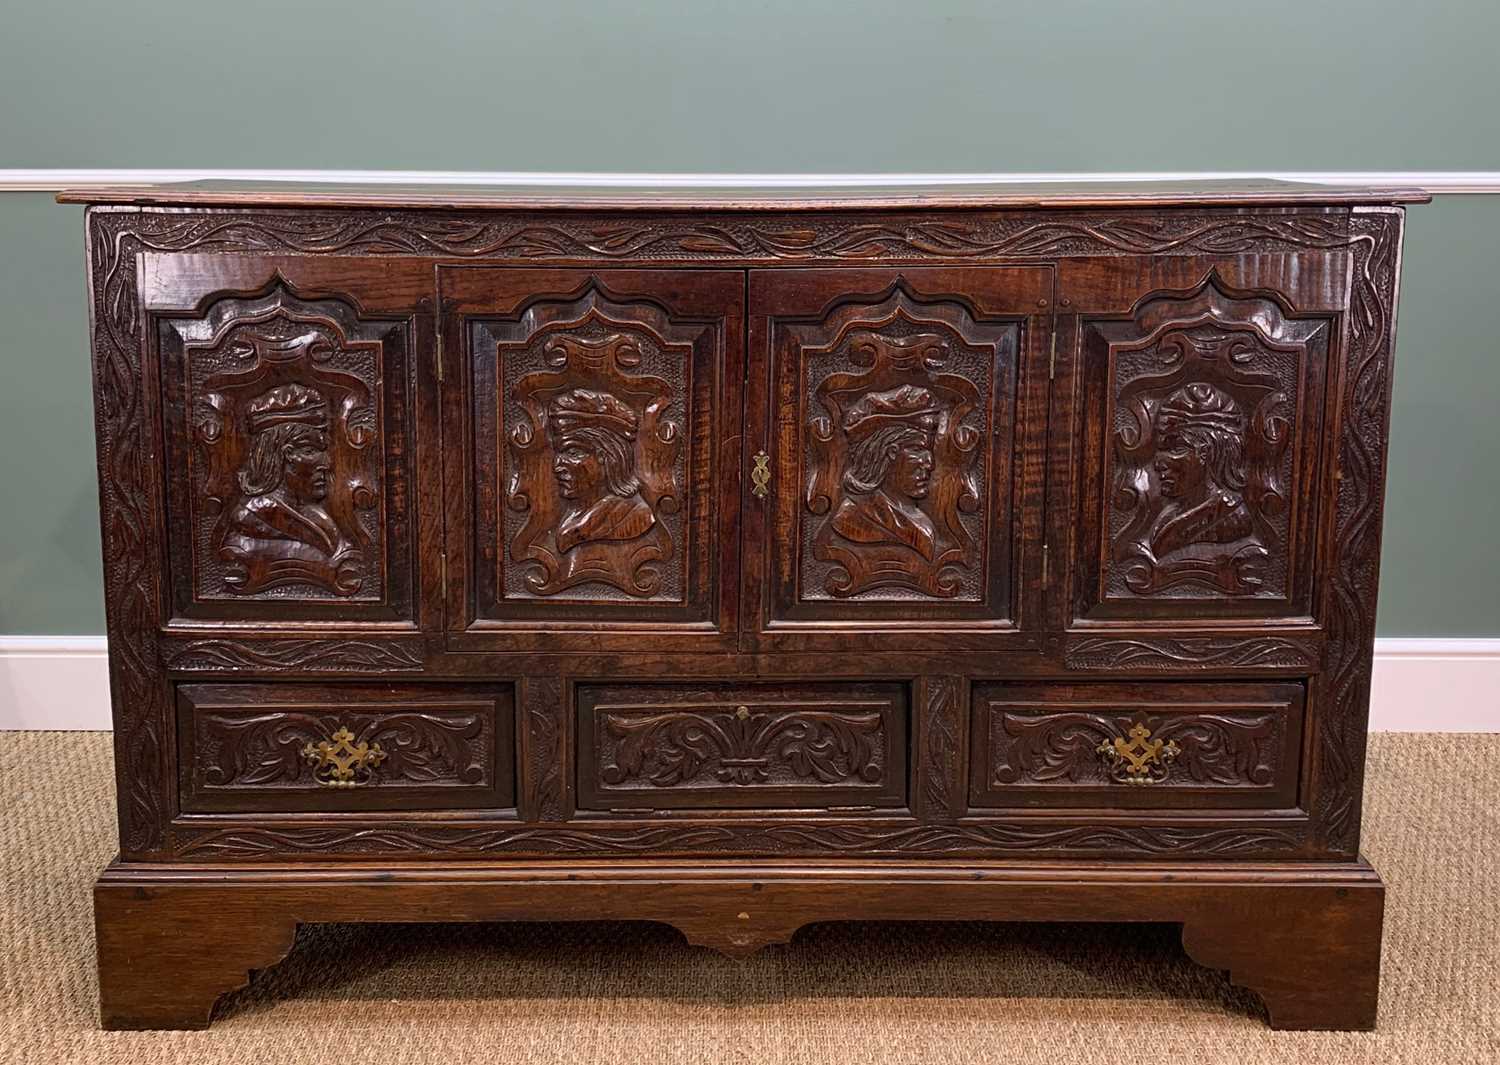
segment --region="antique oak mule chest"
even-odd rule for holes
[[[1188,186],[1016,186],[796,192],[186,186],[87,190],[62,199],[85,204],[121,851],[95,889],[102,1017],[108,1027],[203,1027],[218,997],[287,953],[299,921],[647,919],[675,924],[690,941],[736,954],[787,940],[805,923],[856,918],[1180,922],[1188,954],[1260,994],[1276,1027],[1370,1027],[1375,1021],[1384,888],[1357,852],[1403,207],[1422,194],[1258,182]]]

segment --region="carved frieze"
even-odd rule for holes
[[[1059,683],[994,683],[975,686],[972,783],[974,803],[981,806],[1170,806],[1176,792],[1193,792],[1193,805],[1284,807],[1295,802],[1304,695],[1300,685],[1281,682],[1192,684],[1183,682]]]
[[[875,685],[843,691],[832,685],[809,685],[804,692],[783,686],[695,690],[668,686],[635,688],[623,685],[607,689],[581,687],[580,779],[583,804],[597,808],[715,805],[754,806],[898,805],[904,797],[904,701],[895,685]]]
[[[195,773],[201,789],[311,789],[316,787],[316,765],[304,756],[306,747],[324,742],[341,728],[349,731],[351,744],[380,750],[384,757],[370,773],[369,788],[483,786],[493,770],[486,717],[479,713],[396,712],[372,714],[358,711],[201,712],[195,715]]]
[[[601,715],[602,755],[600,778],[608,787],[637,786],[662,788],[713,781],[720,784],[749,786],[787,780],[811,784],[854,784],[878,781],[883,774],[883,723],[881,714],[791,710],[741,707],[713,711],[679,710],[641,715],[610,713]]]
[[[199,812],[400,809],[436,807],[506,807],[512,805],[513,753],[510,690],[481,685],[365,686],[299,683],[251,684],[188,684],[179,688],[183,810]]]
[[[1134,777],[1153,784],[1207,787],[1263,787],[1273,782],[1284,737],[1283,719],[1275,713],[1193,713],[1150,715],[1129,711],[1055,711],[1008,708],[992,711],[987,724],[990,730],[989,769],[992,785],[1100,785],[1133,781],[1131,771],[1138,764]],[[1101,746],[1117,753],[1156,752],[1155,758],[1138,757],[1134,765],[1122,758],[1101,757]]]

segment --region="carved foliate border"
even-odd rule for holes
[[[1317,665],[1316,641],[1262,636],[1142,636],[1088,637],[1073,640],[1065,646],[1064,663],[1069,669],[1117,671],[1124,670],[1170,671],[1259,667],[1285,669],[1312,669]]]
[[[95,208],[92,216],[137,219],[128,238],[142,250],[323,255],[405,255],[532,262],[560,261],[633,262],[875,262],[892,259],[946,261],[1120,254],[1233,254],[1349,246],[1347,208],[1190,208],[1099,211],[830,212],[825,214],[721,213],[606,214],[345,209]]]
[[[141,246],[133,227],[151,228],[132,213],[90,211],[88,233],[93,371],[106,608],[117,777],[120,783],[118,814],[122,852],[153,857],[164,849],[163,827],[170,813],[171,788],[176,778],[171,727],[170,689],[160,662],[157,628],[162,613],[160,484],[151,460],[156,451],[152,428],[145,415],[144,346],[139,310],[136,255]]]
[[[1324,847],[1352,851],[1357,835],[1380,536],[1395,291],[1402,219],[1400,208],[1118,210],[1114,211],[898,213],[605,215],[354,210],[210,210],[99,208],[90,211],[89,250],[97,437],[120,803],[121,845],[129,857],[164,853],[175,769],[170,742],[170,694],[159,651],[161,508],[152,428],[144,417],[143,346],[135,260],[141,251],[342,255],[408,255],[539,262],[794,262],[955,261],[1080,255],[1225,254],[1349,248],[1354,253],[1356,282],[1345,337],[1340,403],[1339,480],[1333,539],[1336,553],[1325,610],[1329,669],[1317,681],[1314,813]],[[1265,842],[1274,851],[1303,845],[1289,837]],[[1212,834],[1184,849],[1208,851]],[[1038,840],[1026,846],[1076,845]],[[283,831],[283,847],[298,849]]]
[[[352,856],[419,856],[436,852],[452,856],[517,855],[559,856],[600,854],[883,855],[910,857],[938,855],[977,855],[997,851],[1141,858],[1166,855],[1271,856],[1297,850],[1306,844],[1305,825],[1282,828],[1173,825],[1051,824],[1002,823],[914,825],[854,823],[755,825],[655,824],[582,828],[556,825],[391,827],[387,826],[193,828],[180,831],[180,854],[197,859],[250,859],[288,853],[313,853]]]
[[[917,688],[917,725],[920,736],[916,780],[920,782],[920,813],[926,821],[951,822],[964,810],[963,779],[964,725],[967,717],[960,692],[967,692],[967,685],[963,678],[955,676],[930,676],[922,679]]]
[[[1401,208],[1357,208],[1351,213],[1349,241],[1355,257],[1352,301],[1345,318],[1343,357],[1340,365],[1336,492],[1332,550],[1323,608],[1325,632],[1324,671],[1314,682],[1315,782],[1311,811],[1319,831],[1318,845],[1332,852],[1354,855],[1358,845],[1380,555],[1395,326],[1395,306],[1404,218]]]
[[[421,671],[424,663],[424,648],[420,638],[376,640],[351,638],[261,638],[245,639],[165,637],[161,643],[162,661],[168,668],[176,671],[225,673],[294,671],[313,674],[329,674],[371,672]]]

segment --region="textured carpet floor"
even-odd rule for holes
[[[1182,956],[1174,929],[1159,926],[825,925],[804,930],[795,941],[738,963],[685,945],[674,930],[648,924],[320,926],[304,928],[291,957],[221,1004],[213,1030],[202,1033],[104,1033],[96,1029],[90,884],[115,847],[109,739],[106,734],[0,733],[0,805],[4,909],[0,924],[0,1062],[209,1063],[561,1062],[950,1063],[1308,1062],[1442,1065],[1500,1061],[1500,736],[1397,734],[1372,737],[1365,850],[1389,887],[1379,1031],[1372,1033],[1276,1033],[1264,1028],[1257,1000]]]

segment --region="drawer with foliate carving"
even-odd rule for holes
[[[581,685],[578,690],[578,792],[580,809],[599,811],[750,808],[774,809],[897,808],[906,806],[907,691],[904,684],[856,683],[817,684],[727,683],[721,684]]]
[[[510,685],[258,684],[186,684],[177,689],[181,807],[185,813],[507,808],[514,806],[514,699]]]
[[[1090,683],[997,683],[975,684],[971,736],[971,804],[977,807],[1227,808],[1288,809],[1296,806],[1305,691],[1300,683],[1199,683],[1177,682]]]

